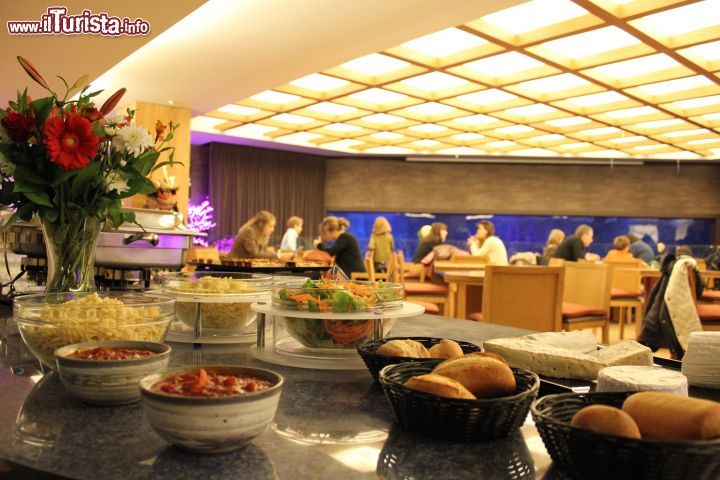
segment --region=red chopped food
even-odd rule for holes
[[[155,355],[158,353],[149,350],[135,349],[119,347],[94,347],[96,348],[78,349],[68,355],[68,357],[89,360],[124,360],[141,358]]]
[[[240,395],[265,390],[272,386],[271,382],[251,375],[240,375],[209,372],[201,368],[198,372],[172,375],[154,384],[152,390],[175,395],[199,397],[214,397]]]

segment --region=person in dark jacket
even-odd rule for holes
[[[330,216],[324,218],[319,227],[320,231],[320,238],[316,239],[312,244],[318,249],[324,251],[334,256],[336,265],[341,268],[348,277],[354,272],[366,272],[359,243],[355,237],[347,231],[350,225],[348,220],[341,217]],[[334,242],[331,247],[326,244]]]
[[[412,263],[420,263],[425,256],[432,252],[434,247],[444,243],[448,233],[448,229],[446,224],[439,222],[434,222],[431,226],[429,233],[425,237],[421,239],[419,244],[412,257]]]
[[[655,254],[650,246],[645,242],[638,237],[631,234],[626,236],[630,239],[631,244],[629,250],[633,257],[640,259],[648,264],[655,258]]]
[[[553,254],[553,258],[559,258],[568,261],[576,261],[583,258],[589,261],[600,261],[599,255],[590,252],[586,253],[583,250],[592,244],[594,232],[591,226],[584,224],[580,224],[576,229],[574,234],[565,238],[555,250]]]

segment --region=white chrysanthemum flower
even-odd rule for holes
[[[119,195],[130,190],[130,188],[127,183],[127,179],[123,178],[118,172],[111,172],[106,179],[106,191],[109,193],[115,190]]]
[[[11,143],[12,141],[4,127],[0,126],[0,143]]]
[[[126,152],[134,156],[139,156],[146,150],[154,145],[153,139],[149,132],[145,128],[133,126],[126,126],[119,129],[117,138],[121,138],[124,144],[124,148]]]
[[[0,154],[0,172],[4,176],[8,177],[13,175],[15,171],[15,164],[8,159],[1,151]]]
[[[106,122],[107,125],[115,125],[126,122],[125,121],[125,116],[120,112],[115,112],[113,113],[105,116],[104,118]]]

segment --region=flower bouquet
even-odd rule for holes
[[[126,90],[121,89],[108,98],[98,110],[93,100],[103,91],[90,91],[87,74],[71,84],[61,77],[65,94],[56,93],[27,59],[18,56],[18,61],[30,77],[49,92],[49,96],[33,100],[23,90],[7,109],[0,109],[0,204],[15,211],[1,229],[5,231],[18,220],[30,221],[35,214],[41,221],[48,257],[47,292],[94,291],[94,250],[99,232],[105,224],[117,229],[124,222],[136,223],[133,212],[123,212],[121,199],[137,194],[155,193],[155,186],[147,175],[164,165],[172,165],[174,148],[165,145],[172,137],[176,125],[157,123],[155,135],[133,123],[134,110],[129,109],[122,115],[112,114]],[[168,161],[157,162],[164,151],[169,152]]]

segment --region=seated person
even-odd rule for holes
[[[629,250],[633,257],[637,258],[648,264],[656,257],[651,247],[645,242],[638,237],[631,234],[627,236],[631,242]]]
[[[447,237],[448,232],[446,223],[436,222],[431,225],[430,231],[420,242],[412,257],[412,263],[420,263],[424,257],[428,255],[432,251],[434,247],[443,243]]]
[[[542,255],[538,256],[537,264],[542,265],[548,265],[550,258],[552,258],[555,251],[559,245],[565,238],[565,234],[562,230],[558,229],[552,229],[549,234]]]
[[[493,223],[488,221],[480,221],[477,225],[477,230],[476,235],[468,239],[468,244],[472,255],[486,257],[489,264],[506,266],[508,263],[508,258],[505,246],[501,239],[495,235],[495,229]]]
[[[333,216],[329,216],[324,218],[319,227],[320,231],[320,237],[313,241],[313,245],[318,249],[326,252],[334,256],[336,265],[349,277],[354,272],[366,272],[359,243],[355,237],[347,231],[350,224],[347,219]],[[332,242],[334,242],[332,246],[327,245]]]
[[[582,258],[592,262],[600,261],[599,255],[589,252],[584,254],[584,249],[590,246],[593,242],[594,230],[588,225],[582,224],[576,228],[574,234],[565,238],[557,248],[553,254],[553,258],[559,258],[568,261],[576,261]]]
[[[609,251],[603,260],[606,261],[624,261],[631,262],[635,261],[639,264],[646,265],[642,260],[636,259],[629,250],[630,246],[630,241],[628,237],[623,235],[615,238],[613,244],[614,249]]]
[[[262,210],[257,213],[247,222],[243,225],[236,236],[231,249],[227,256],[228,259],[239,258],[277,258],[277,254],[274,248],[268,245],[269,239],[275,228],[276,220],[273,214],[267,211]]]
[[[380,216],[375,219],[370,240],[368,246],[368,253],[372,252],[375,270],[378,272],[386,272],[386,264],[388,259],[394,251],[394,239],[391,233],[392,229],[387,219],[382,216]]]
[[[281,243],[280,250],[285,251],[298,251],[298,239],[303,227],[303,219],[297,216],[291,216],[286,223],[288,228],[283,237]]]

